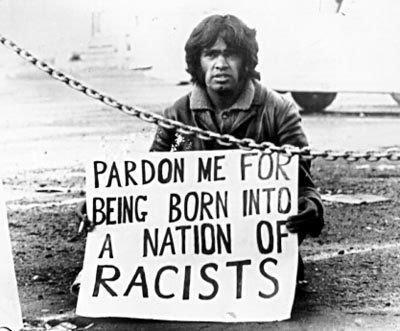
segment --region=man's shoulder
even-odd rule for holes
[[[188,93],[184,95],[179,98],[173,103],[171,107],[178,109],[187,108],[188,108],[189,103],[191,94],[193,92],[188,92]]]
[[[279,108],[284,108],[288,106],[292,103],[286,96],[272,89],[261,84],[260,82],[256,81],[255,83],[256,93],[255,97],[257,98],[260,103],[269,107],[278,108],[277,110],[279,110]]]
[[[263,105],[266,110],[274,112],[279,112],[286,111],[291,108],[296,108],[294,102],[291,101],[287,96],[261,84],[258,80],[255,84],[256,91],[255,98],[258,98],[258,103]]]
[[[183,113],[189,111],[190,109],[189,105],[191,92],[190,92],[186,94],[177,99],[174,103],[165,110],[164,115],[168,117],[169,118],[177,118],[179,113]]]

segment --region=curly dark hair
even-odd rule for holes
[[[256,33],[255,29],[250,28],[234,15],[211,15],[200,22],[192,32],[185,46],[187,71],[191,76],[191,81],[205,87],[204,74],[201,69],[200,62],[200,57],[203,50],[212,46],[220,36],[229,47],[235,49],[243,61],[243,66],[241,74],[241,79],[252,79],[250,78],[260,79],[260,74],[255,69],[258,63],[258,44],[255,37]]]

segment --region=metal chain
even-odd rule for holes
[[[249,138],[240,139],[228,134],[222,134],[192,126],[187,125],[181,122],[165,118],[158,114],[136,107],[124,104],[109,96],[94,89],[57,69],[45,62],[39,59],[29,52],[20,47],[13,41],[0,35],[0,43],[13,51],[22,58],[29,62],[55,79],[82,93],[107,105],[144,121],[155,124],[166,129],[174,129],[179,133],[183,135],[193,135],[203,140],[215,140],[220,144],[224,146],[230,146],[234,145],[244,150],[256,149],[268,153],[278,152],[289,156],[298,155],[305,159],[311,159],[322,158],[330,161],[334,161],[341,158],[347,161],[352,162],[362,159],[369,161],[378,161],[382,159],[387,159],[391,161],[400,161],[400,148],[391,148],[384,151],[369,151],[365,152],[347,151],[338,152],[330,150],[317,151],[307,146],[302,148],[290,145],[277,146],[270,142],[257,143],[253,139]]]

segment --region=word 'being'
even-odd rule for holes
[[[212,193],[203,191],[198,192],[194,191],[180,194],[176,193],[171,193],[168,201],[168,222],[171,223],[182,220],[189,221],[202,221],[206,219],[210,220],[228,217],[228,191],[221,192],[217,191]],[[95,226],[101,224],[110,225],[138,222],[145,222],[148,214],[147,207],[147,196],[143,195],[135,196],[107,197],[92,197],[92,220]]]

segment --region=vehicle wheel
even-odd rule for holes
[[[336,97],[337,93],[335,92],[291,92],[292,97],[296,102],[304,111],[309,112],[317,112],[323,110],[331,104]]]
[[[396,101],[399,106],[400,106],[400,93],[391,93],[392,98]]]

